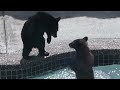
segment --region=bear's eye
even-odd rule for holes
[[[77,47],[84,47],[85,46],[84,43],[83,43],[79,41],[77,41],[76,44]]]

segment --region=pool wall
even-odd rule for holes
[[[0,65],[0,79],[27,79],[33,77],[35,77],[37,75],[42,75],[49,71],[52,71],[56,70],[61,69],[70,65],[74,59],[75,56],[75,52],[73,51],[74,52],[62,53],[64,54],[55,55],[48,57],[44,59],[40,58],[42,59],[36,57],[35,59],[34,57],[34,60],[27,61],[23,60],[21,60],[21,64],[19,65]],[[95,59],[94,65],[95,67],[98,66],[102,66],[106,65],[119,64],[120,60],[120,50],[116,49],[112,50],[108,49],[109,50],[106,49],[102,50],[92,50],[93,55],[94,53]]]

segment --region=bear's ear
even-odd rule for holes
[[[57,19],[56,17],[57,22],[59,22],[61,18],[62,17],[58,17]]]
[[[82,38],[86,41],[88,41],[88,37],[86,37]]]

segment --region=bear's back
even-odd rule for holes
[[[43,24],[46,23],[56,23],[56,19],[51,15],[47,13],[43,12],[38,12],[38,13],[28,18],[28,21],[34,22],[38,22]]]
[[[39,32],[43,33],[45,31],[49,30],[53,30],[54,27],[55,29],[58,25],[58,23],[54,17],[47,13],[43,12],[39,12],[34,15],[28,18],[28,19],[24,24],[22,31],[23,34],[23,32],[27,34],[30,33],[37,32],[35,31],[39,30]]]

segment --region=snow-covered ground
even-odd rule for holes
[[[59,22],[59,26],[58,37],[56,38],[52,38],[52,40],[51,44],[46,44],[46,50],[50,52],[50,55],[57,54],[65,52],[71,51],[71,50],[68,45],[71,41],[75,39],[82,38],[85,36],[88,36],[89,38],[89,44],[91,48],[98,47],[95,49],[104,48],[120,48],[120,43],[119,45],[120,37],[120,17],[110,18],[105,18],[89,17],[85,16],[80,16],[68,18],[64,18]],[[10,55],[7,56],[11,56],[9,58],[5,59],[1,57],[0,58],[0,62],[10,62],[10,63],[14,61],[15,62],[13,63],[20,61],[22,50],[23,47],[20,34],[24,23],[26,20],[13,17],[8,15],[5,16],[6,24],[7,37],[8,41],[7,40],[8,45],[8,49],[7,50]],[[3,35],[3,30],[0,30],[0,53],[5,52],[6,47],[5,46]],[[15,59],[15,60],[13,59],[14,55],[16,57]],[[0,19],[0,24],[2,23]],[[105,38],[103,39],[98,39],[100,38]],[[2,24],[0,27],[2,28]],[[17,58],[19,59],[16,60],[16,58]],[[46,34],[45,37],[46,39]],[[13,61],[10,60],[12,59]]]
[[[83,38],[84,36],[88,36],[90,38],[120,38],[120,18],[118,17],[119,18],[102,19],[97,18],[83,17],[73,17],[75,18],[62,19],[59,23],[59,28],[58,37],[52,39],[52,43],[56,42],[60,42],[61,40],[65,41],[66,40],[68,41],[73,40],[79,38]],[[22,47],[22,43],[20,34],[24,23],[25,21],[26,20],[22,20],[16,19],[10,16],[6,16],[7,20],[6,18],[6,26],[8,42],[8,52],[13,52],[21,49]],[[46,35],[45,36],[46,38]]]

